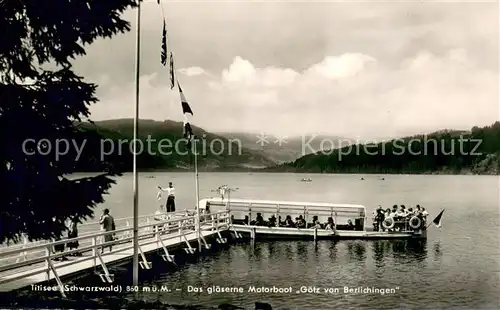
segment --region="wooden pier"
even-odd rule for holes
[[[175,258],[170,251],[180,248],[189,256],[211,248],[211,242],[226,243],[226,237],[229,232],[237,238],[248,237],[252,239],[293,239],[300,238],[316,240],[321,239],[362,239],[366,240],[385,239],[426,239],[426,229],[404,229],[400,231],[372,231],[368,226],[365,206],[355,205],[302,202],[266,201],[238,199],[229,201],[220,199],[205,199],[200,202],[202,214],[195,216],[194,212],[184,211],[168,213],[168,219],[159,221],[152,215],[141,216],[139,223],[139,263],[142,270],[155,268],[147,259],[147,253],[158,252],[166,263],[175,263]],[[104,236],[110,232],[99,231],[99,223],[90,223],[81,225],[79,237],[60,241],[28,243],[4,247],[0,247],[0,292],[11,291],[55,280],[63,296],[65,296],[64,281],[75,277],[80,273],[88,273],[92,268],[106,285],[114,282],[114,275],[109,272],[108,266],[129,262],[133,255],[133,229],[130,225],[132,218],[116,219],[118,229],[113,232],[115,236],[113,241],[103,242]],[[292,215],[301,216],[306,223],[305,227],[281,227],[279,218]],[[317,223],[312,227],[307,225],[310,219],[334,220],[334,227],[318,227]],[[67,244],[78,240],[80,248],[62,252],[55,252],[53,247]],[[262,222],[263,216],[274,216],[277,222]],[[351,229],[346,228],[350,219],[355,219]],[[113,245],[112,251],[101,251]],[[67,256],[67,261],[56,260]],[[72,256],[78,252],[80,256]]]
[[[92,269],[101,271],[99,275],[103,283],[113,283],[114,275],[110,273],[108,267],[131,259],[133,254],[132,233],[133,228],[128,225],[122,225],[123,229],[117,225],[118,229],[114,231],[115,240],[110,242],[103,242],[103,237],[109,232],[89,231],[80,237],[53,242],[26,244],[4,247],[0,251],[0,292],[10,291],[55,280],[63,296],[65,296],[64,285],[62,278],[69,278],[83,272],[87,272]],[[175,262],[175,257],[168,251],[174,248],[182,247],[186,254],[191,255],[203,249],[210,249],[211,245],[207,240],[215,240],[219,243],[226,243],[224,236],[230,228],[230,218],[227,211],[223,211],[201,216],[199,238],[195,227],[196,217],[180,212],[169,214],[170,219],[162,221],[151,221],[152,216],[145,216],[139,228],[139,244],[140,266],[143,270],[153,268],[151,262],[147,261],[147,254],[153,252],[160,252],[164,262]],[[73,241],[79,241],[80,247],[75,250],[60,252],[54,252],[54,246],[68,243]],[[67,257],[66,261],[55,260]],[[71,256],[79,252],[82,256]],[[92,226],[96,223],[90,223],[86,226]],[[122,224],[128,220],[122,219]],[[241,237],[237,232],[235,237]],[[114,246],[109,252],[109,246]]]

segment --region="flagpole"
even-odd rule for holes
[[[138,269],[139,265],[138,252],[138,216],[139,218],[138,209],[138,187],[137,154],[137,146],[139,114],[139,89],[140,67],[140,36],[141,0],[137,0],[136,34],[136,57],[135,80],[136,93],[135,94],[135,104],[134,127],[133,139],[134,143],[133,162],[133,285],[138,287]]]
[[[195,136],[193,145],[194,147],[194,157],[195,175],[195,179],[196,201],[196,220],[195,224],[196,224],[197,237],[198,247],[199,252],[201,252],[201,242],[200,237],[201,231],[200,233],[201,228],[200,221],[200,212],[199,203],[200,199],[199,194],[199,180],[198,176],[197,157],[197,151],[196,144],[197,140]]]

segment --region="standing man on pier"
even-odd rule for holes
[[[157,187],[162,191],[167,192],[167,198],[166,205],[167,213],[171,212],[175,212],[175,189],[173,186],[172,182],[169,182],[169,186],[167,188],[163,188],[160,186]]]
[[[104,236],[104,242],[108,244],[109,250],[111,253],[112,249],[112,244],[110,244],[115,238],[113,231],[115,231],[116,227],[114,219],[110,214],[109,209],[105,208],[99,222],[102,226],[102,230],[109,232],[109,233]],[[102,253],[104,253],[104,246],[102,249]]]

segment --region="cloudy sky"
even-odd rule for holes
[[[164,1],[170,48],[173,52],[180,82],[194,112],[193,123],[210,131],[239,131],[262,132],[285,136],[313,133],[324,133],[356,138],[376,138],[426,132],[446,128],[468,129],[475,125],[488,125],[500,118],[499,93],[499,10],[496,2],[458,3],[430,3],[426,1],[386,2],[244,1]],[[98,82],[101,102],[92,107],[92,119],[98,120],[133,116],[135,39],[135,11],[129,11],[125,16],[132,24],[132,32],[93,44],[88,50],[88,55],[76,61],[77,70],[91,81]],[[155,0],[145,0],[142,13],[141,96],[140,118],[182,120],[178,91],[170,91],[168,69],[160,65],[162,10]]]

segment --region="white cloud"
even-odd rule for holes
[[[298,73],[291,69],[273,67],[269,67],[260,69],[255,68],[253,64],[248,61],[238,56],[234,58],[232,65],[222,71],[221,82],[224,86],[231,87],[235,87],[241,90],[247,87],[279,87],[292,84],[299,75]]]
[[[178,70],[179,72],[188,76],[197,76],[201,75],[206,74],[205,70],[203,68],[195,66],[195,67],[182,68]]]
[[[353,76],[361,72],[364,68],[367,63],[376,61],[375,59],[367,55],[359,54],[344,54],[337,57],[331,56],[326,57],[323,61],[310,67],[308,71],[314,74],[319,74],[326,78],[331,79],[337,79],[348,78]]]

